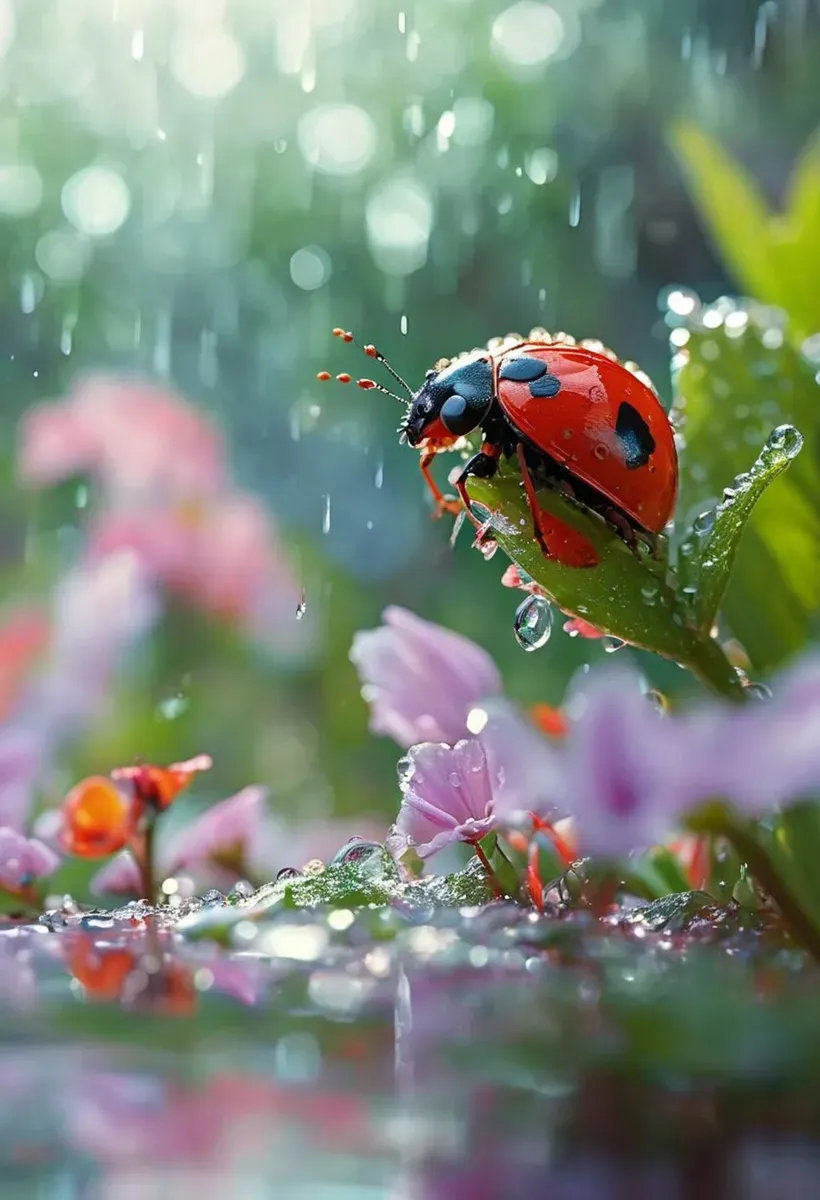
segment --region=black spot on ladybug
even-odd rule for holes
[[[533,397],[540,398],[548,398],[556,396],[561,388],[561,383],[557,377],[546,373],[543,377],[530,383],[530,392]]]
[[[510,359],[502,365],[499,375],[501,379],[517,382],[531,382],[539,379],[547,374],[547,365],[539,359],[531,357],[522,356]]]
[[[645,421],[638,411],[629,402],[622,402],[619,408],[615,432],[623,450],[625,463],[628,469],[632,470],[645,465],[655,450],[656,444]]]

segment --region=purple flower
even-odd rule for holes
[[[478,739],[464,739],[452,747],[438,743],[426,743],[415,746],[399,764],[402,803],[396,823],[387,841],[388,848],[398,857],[410,847],[422,858],[427,858],[455,842],[477,842],[495,827],[493,787],[484,750]]]
[[[8,891],[16,893],[27,886],[35,879],[52,874],[60,862],[59,856],[42,842],[34,838],[29,839],[7,826],[2,826],[0,830],[0,885]]]
[[[421,742],[454,743],[467,735],[467,715],[480,702],[501,692],[501,679],[495,664],[487,653],[468,639],[418,617],[403,608],[392,606],[383,611],[384,624],[377,629],[356,633],[350,655],[363,683],[362,694],[371,707],[371,730],[392,738],[404,749]]]

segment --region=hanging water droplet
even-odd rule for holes
[[[495,555],[499,547],[497,542],[491,538],[484,538],[475,542],[475,544],[486,561],[490,561]]]
[[[646,698],[654,710],[664,716],[669,710],[669,703],[660,691],[654,689],[650,689],[646,694]]]
[[[304,588],[301,588],[300,594],[295,613],[296,620],[301,620],[305,615],[307,607],[306,593]]]
[[[517,608],[514,619],[514,635],[519,646],[528,653],[545,646],[551,634],[553,621],[552,610],[548,601],[540,596],[530,595]]]
[[[605,652],[611,654],[616,652],[623,648],[626,644],[623,640],[615,637],[608,636],[603,638],[601,643]]]
[[[713,526],[716,518],[716,511],[713,509],[709,509],[702,512],[695,518],[692,528],[696,535],[701,536],[705,535]]]
[[[766,443],[766,449],[783,455],[788,459],[794,459],[803,447],[803,436],[797,428],[789,424],[785,424],[776,428],[772,433]]]
[[[748,682],[744,684],[744,691],[746,695],[755,700],[760,701],[768,700],[772,698],[772,691],[768,686],[760,682]]]

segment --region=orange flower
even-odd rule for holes
[[[567,721],[562,711],[543,703],[537,703],[530,708],[530,715],[535,725],[543,732],[552,738],[561,738],[567,734]]]
[[[142,764],[116,769],[111,772],[111,778],[116,781],[128,781],[132,787],[135,800],[143,805],[162,810],[167,809],[173,802],[181,791],[188,787],[196,774],[211,768],[213,760],[207,755],[199,755],[189,760],[164,767]]]
[[[123,849],[129,840],[135,823],[132,805],[112,781],[104,776],[91,776],[79,782],[68,794],[62,804],[63,825],[60,838],[64,849],[75,856],[89,858],[104,857]]]
[[[100,1002],[113,1002],[127,1000],[136,1008],[158,1012],[166,1016],[189,1015],[195,1008],[197,995],[193,980],[193,971],[185,964],[164,959],[157,970],[146,972],[143,967],[143,956],[125,948],[98,943],[92,935],[82,934],[75,939],[66,959],[66,964],[71,974],[83,987],[88,998]]]

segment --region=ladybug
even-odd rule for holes
[[[543,553],[569,567],[588,567],[598,563],[597,551],[581,532],[542,509],[537,498],[538,487],[556,487],[582,505],[602,515],[632,547],[638,538],[652,547],[672,515],[677,495],[678,465],[673,431],[666,413],[648,378],[633,364],[623,364],[598,341],[581,341],[535,328],[527,339],[515,334],[492,340],[488,346],[436,364],[417,391],[411,390],[373,346],[363,347],[368,355],[381,361],[408,394],[406,418],[400,430],[407,442],[421,451],[420,468],[440,513],[466,510],[478,526],[466,485],[470,476],[487,479],[496,474],[501,458],[516,458],[533,521],[534,533]],[[459,498],[444,496],[429,472],[436,454],[455,448],[461,439],[479,429],[484,434],[480,449],[466,462],[454,483]],[[371,380],[358,380],[360,386],[394,394]],[[346,341],[354,341],[349,332],[333,330]]]

